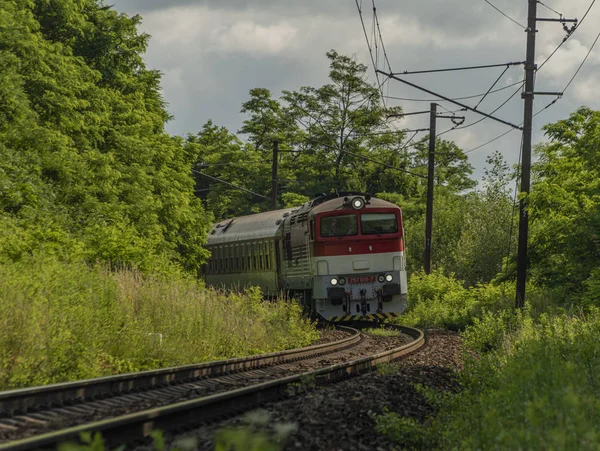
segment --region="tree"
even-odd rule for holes
[[[367,67],[353,59],[331,50],[327,54],[330,64],[331,83],[318,88],[304,86],[297,91],[284,91],[282,98],[286,104],[286,115],[290,121],[294,121],[303,129],[305,142],[301,144],[302,153],[297,160],[303,166],[310,167],[311,160],[331,169],[323,171],[324,181],[314,188],[328,191],[333,187],[343,190],[354,189],[371,189],[365,182],[373,171],[373,163],[366,162],[366,156],[376,157],[383,156],[387,161],[398,164],[399,155],[392,155],[391,148],[396,151],[400,148],[404,134],[399,130],[392,131],[388,126],[395,120],[389,117],[402,111],[400,107],[387,108],[382,105],[379,91],[366,80]],[[297,178],[302,180],[303,174],[297,173]],[[376,133],[388,135],[377,138]]]
[[[571,294],[581,293],[586,285],[590,290],[598,286],[598,263],[600,257],[600,155],[597,150],[600,137],[600,112],[582,106],[566,119],[544,126],[546,134],[551,142],[536,147],[537,162],[533,166],[532,189],[528,201],[529,214],[531,220],[530,251],[531,271],[535,280],[550,287],[559,288]],[[593,293],[588,293],[589,299],[593,298]]]
[[[220,220],[225,218],[253,213],[267,208],[266,198],[251,194],[252,192],[267,195],[270,189],[270,180],[263,175],[270,172],[270,159],[266,159],[262,150],[254,145],[244,144],[224,127],[219,127],[209,120],[197,135],[188,135],[186,147],[197,149],[193,152],[199,156],[194,165],[194,176],[196,180],[196,195],[206,202],[207,209],[213,213],[215,219]]]
[[[475,187],[477,182],[470,178],[474,168],[468,162],[468,157],[455,143],[437,138],[436,141],[435,164],[435,184],[439,186],[444,186],[451,192],[461,192]],[[428,136],[418,142],[415,146],[415,153],[412,155],[410,167],[416,172],[426,175],[429,156]]]
[[[136,31],[140,18],[118,14],[95,0],[0,1],[0,34],[0,65],[9,69],[2,74],[11,92],[0,100],[0,110],[6,119],[0,127],[0,160],[6,163],[1,167],[0,220],[16,233],[0,238],[3,255],[13,259],[41,250],[72,258],[71,250],[78,249],[78,255],[92,261],[102,260],[115,264],[150,268],[174,264],[196,271],[207,255],[203,247],[208,220],[193,192],[194,183],[189,170],[196,156],[183,148],[182,140],[165,134],[164,125],[168,117],[159,89],[159,73],[145,68],[142,57],[148,37]]]

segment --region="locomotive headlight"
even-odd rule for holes
[[[358,197],[354,197],[356,198],[352,199],[352,207],[357,210],[359,210],[363,208],[365,204],[365,202],[362,198]]]
[[[346,279],[344,277],[340,277],[338,281],[339,285],[344,285],[346,283]]]
[[[338,279],[334,277],[330,280],[330,284],[333,286],[336,286],[338,283]]]
[[[388,282],[392,282],[393,278],[394,277],[390,274],[388,274],[385,276],[385,280]]]
[[[381,283],[383,283],[385,280],[385,276],[383,275],[379,275],[378,277],[378,281]]]

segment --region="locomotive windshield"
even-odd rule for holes
[[[358,227],[356,215],[352,214],[353,215],[331,216],[321,218],[320,225],[320,235],[323,237],[336,237],[358,235]]]
[[[362,234],[379,234],[398,233],[398,222],[395,213],[363,213],[361,216],[361,230]]]

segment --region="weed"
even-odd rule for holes
[[[0,351],[0,390],[117,374],[281,350],[308,345],[320,336],[313,324],[302,316],[301,306],[291,301],[263,302],[260,290],[255,289],[246,294],[221,292],[205,289],[198,280],[185,276],[159,277],[128,270],[112,272],[100,266],[91,267],[81,262],[65,263],[50,259],[39,258],[0,266]]]
[[[248,413],[243,419],[244,425],[240,427],[230,428],[224,428],[218,431],[215,437],[215,451],[281,451],[289,437],[297,431],[297,425],[290,423],[272,423],[270,414],[263,410]]]
[[[376,368],[379,373],[385,376],[397,374],[401,368],[402,366],[400,363],[396,362],[385,362],[377,365]]]
[[[364,330],[364,333],[375,337],[383,337],[381,338],[390,337],[397,337],[401,336],[401,332],[397,330],[389,328],[381,327],[377,328],[372,328]]]

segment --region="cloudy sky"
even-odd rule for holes
[[[143,16],[142,29],[152,36],[146,58],[148,66],[163,71],[162,89],[174,119],[168,126],[169,133],[184,135],[197,132],[208,119],[235,132],[245,118],[239,111],[251,88],[266,87],[278,98],[283,89],[293,90],[305,85],[318,86],[327,83],[328,67],[324,52],[334,49],[370,65],[369,77],[376,82],[355,0],[110,0],[116,10]],[[502,63],[525,60],[526,35],[522,27],[504,17],[483,0],[375,0],[384,43],[393,72]],[[600,31],[600,4],[593,7],[584,23],[537,74],[536,91],[561,91],[578,68]],[[561,100],[534,118],[534,144],[544,139],[540,129],[544,124],[563,118],[582,104],[600,110],[600,91],[597,77],[600,66],[600,42]],[[504,68],[405,76],[409,80],[450,97],[462,97],[486,92]],[[445,134],[467,152],[510,129],[506,126],[487,119],[477,125]],[[492,143],[468,154],[479,176],[487,155],[499,149],[510,163],[517,162],[521,134],[513,132]],[[541,63],[566,36],[559,23],[538,23],[536,62]],[[592,0],[544,0],[544,4],[570,18],[581,18]],[[526,24],[527,0],[489,0],[518,23]],[[432,99],[427,95],[394,80],[384,86],[384,95],[409,99]],[[495,114],[512,123],[520,124],[523,119],[523,102],[518,94]],[[500,91],[487,97],[479,107],[491,112],[514,92],[516,87]],[[515,66],[507,71],[495,87],[500,89],[523,78],[522,66]],[[389,105],[401,105],[406,112],[428,109],[428,102],[388,99]],[[372,0],[360,0],[368,34],[372,29]],[[411,128],[428,127],[428,116],[407,117],[405,126]],[[534,103],[537,112],[554,98],[537,96]],[[538,5],[538,17],[559,17],[543,5]],[[452,127],[448,120],[439,119],[438,131]],[[466,115],[466,125],[479,119],[475,113],[460,113]],[[446,102],[438,102],[452,111],[457,108]],[[473,107],[478,98],[463,101]]]

